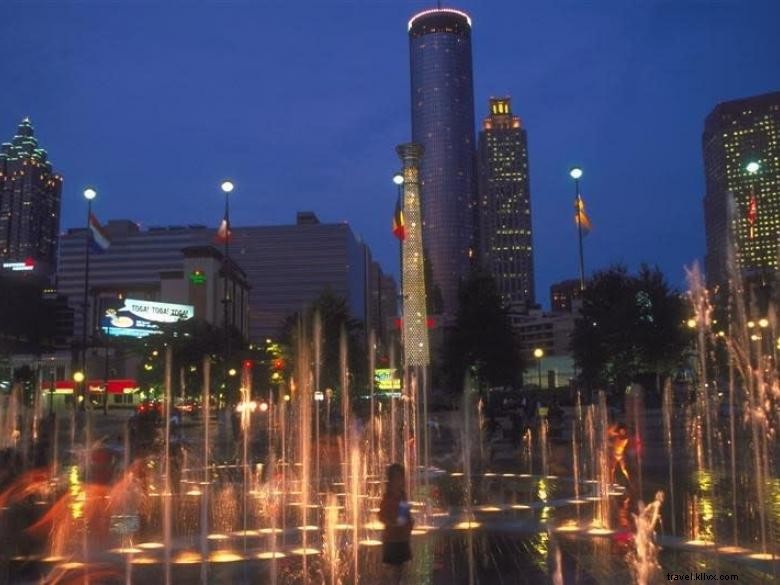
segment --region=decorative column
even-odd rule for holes
[[[405,238],[402,245],[403,311],[403,343],[404,367],[426,366],[430,363],[425,284],[420,199],[419,164],[424,149],[420,144],[409,143],[400,145],[396,149],[403,165],[403,209],[405,224]]]

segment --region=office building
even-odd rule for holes
[[[527,136],[520,118],[512,113],[510,97],[489,99],[490,112],[483,122],[478,145],[478,218],[479,256],[483,267],[493,275],[504,306],[529,309],[535,304],[534,275]]]
[[[425,260],[432,282],[426,283],[433,312],[451,317],[456,313],[459,283],[468,273],[474,249],[473,219],[476,191],[474,168],[475,147],[471,39],[471,19],[466,13],[448,8],[424,10],[412,17],[408,25],[410,43],[412,142],[422,146],[424,153],[420,162],[421,201]]]
[[[371,301],[376,284],[372,282],[370,253],[365,244],[359,241],[347,223],[321,223],[313,212],[298,212],[296,223],[289,225],[232,227],[231,254],[245,271],[252,288],[250,292],[250,339],[259,340],[278,335],[287,317],[292,313],[303,310],[326,291],[346,299],[351,315],[360,321],[373,320]],[[375,321],[370,327],[379,327]]]
[[[770,284],[778,278],[780,251],[780,91],[722,103],[716,106],[706,119],[702,140],[706,183],[704,207],[707,250],[706,265],[708,288],[723,299],[729,276],[728,262],[729,246],[733,242],[736,266],[742,277],[755,284],[763,285]]]
[[[552,284],[550,288],[550,293],[551,311],[554,313],[567,312],[571,312],[576,309],[580,301],[582,294],[581,284],[579,279],[569,279]]]
[[[219,327],[224,323],[223,300],[225,296],[222,251],[213,245],[214,231],[203,226],[181,226],[151,227],[145,230],[130,220],[111,220],[103,227],[111,246],[103,253],[90,255],[88,331],[91,337],[106,331],[100,331],[107,310],[120,308],[125,298],[195,306],[195,316]],[[57,292],[67,297],[74,314],[74,332],[82,331],[86,228],[69,229],[60,240],[60,255],[57,276]],[[227,267],[231,301],[228,318],[230,326],[246,337],[249,329],[249,284],[243,272],[232,258]]]
[[[11,142],[0,145],[0,259],[4,268],[29,270],[41,275],[50,275],[55,271],[59,226],[62,182],[62,176],[54,171],[45,150],[39,147],[30,118],[24,118]]]

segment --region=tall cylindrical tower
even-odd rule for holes
[[[424,149],[418,144],[411,143],[399,145],[396,150],[402,162],[403,172],[403,205],[405,225],[405,236],[402,249],[403,303],[403,346],[405,366],[427,366],[430,360],[427,324],[426,291],[423,246],[423,235],[420,207],[419,163]]]
[[[423,11],[409,21],[411,77],[412,141],[424,147],[425,155],[421,162],[422,214],[426,255],[432,280],[429,286],[433,312],[451,316],[457,311],[458,282],[467,274],[473,247],[473,212],[475,201],[476,183],[474,173],[475,147],[471,39],[471,19],[462,11],[443,8]]]

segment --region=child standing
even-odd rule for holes
[[[411,558],[410,540],[413,523],[410,512],[410,506],[405,493],[405,471],[403,466],[397,463],[390,465],[387,469],[387,482],[386,489],[381,501],[379,513],[379,519],[384,525],[382,540],[383,544],[383,563],[390,566],[393,573],[394,583],[402,583],[403,567]]]

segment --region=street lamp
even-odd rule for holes
[[[85,376],[83,372],[81,371],[78,371],[74,372],[73,377],[74,382],[81,384],[85,380]]]
[[[769,322],[767,318],[761,318],[758,322],[759,327],[762,328],[766,328],[769,326]]]
[[[755,234],[755,224],[758,218],[758,209],[755,191],[755,179],[752,178],[759,172],[760,164],[756,161],[750,161],[746,164],[745,168],[751,178],[750,183],[750,197],[748,201],[747,215],[748,225],[748,235],[750,239],[753,239]]]
[[[583,239],[581,220],[582,210],[582,201],[580,191],[580,180],[583,174],[582,167],[575,166],[570,169],[569,174],[574,181],[575,185],[575,209],[578,232],[579,255],[580,281],[580,289],[584,290],[585,286],[584,267],[584,262]]]
[[[537,359],[538,373],[538,384],[540,391],[542,387],[542,359],[544,356],[544,350],[541,348],[535,348],[533,352],[534,357]]]
[[[85,241],[84,289],[83,294],[82,328],[81,349],[81,367],[82,371],[86,371],[87,339],[89,312],[89,282],[90,260],[91,245],[92,241],[91,220],[92,214],[91,210],[92,202],[97,196],[97,192],[95,188],[88,186],[83,191],[83,195],[87,202],[86,234]],[[82,407],[86,408],[86,399],[82,403]]]
[[[317,489],[319,489],[321,473],[320,470],[321,452],[320,437],[320,404],[325,398],[324,393],[320,390],[316,390],[314,393],[314,398],[316,406],[315,434],[316,452],[316,475]]]
[[[398,187],[399,186],[403,185],[404,181],[404,179],[403,175],[399,172],[400,173],[395,173],[392,178],[394,185],[395,183]]]
[[[223,241],[224,248],[223,259],[223,319],[225,351],[225,361],[229,360],[230,354],[229,308],[230,296],[228,286],[229,252],[230,227],[229,210],[229,194],[234,190],[235,186],[231,180],[226,179],[221,182],[220,187],[225,196],[224,212],[224,216],[220,231],[224,230],[223,234],[219,234]],[[233,372],[230,376],[236,376]]]

